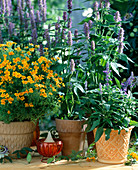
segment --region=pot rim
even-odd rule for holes
[[[78,121],[82,122],[86,120],[74,120],[62,119],[56,118],[55,120],[68,121]]]
[[[127,128],[132,129],[136,126],[131,126]],[[116,129],[108,128],[110,129],[115,131],[119,131]],[[105,131],[107,128],[103,128]],[[124,130],[126,129],[121,129],[121,131]],[[96,128],[94,130],[98,128],[96,126]]]

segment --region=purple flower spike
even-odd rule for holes
[[[99,4],[98,3],[96,0],[94,4],[93,3],[94,9],[94,11],[97,11],[98,9]]]
[[[96,20],[100,20],[100,13],[98,12],[96,12]]]
[[[111,5],[109,1],[106,1],[105,4],[105,8],[110,9],[110,5]]]
[[[117,23],[123,20],[121,19],[119,11],[118,10],[115,14],[114,19]],[[121,24],[117,25],[120,26],[121,26]]]
[[[36,28],[35,18],[34,14],[34,10],[31,10],[30,13],[31,19],[31,23],[32,29]]]
[[[35,27],[32,32],[32,39],[34,44],[36,45],[37,43],[37,31]]]
[[[119,54],[123,53],[124,46],[123,42],[120,42],[118,49],[118,53],[121,53]]]
[[[101,10],[103,8],[103,4],[100,0],[99,7]]]
[[[58,22],[56,23],[55,24],[55,30],[58,30],[59,28],[60,27]]]
[[[109,70],[109,63],[108,61],[106,65],[106,69],[107,70],[103,71],[106,75],[106,80],[105,78],[106,82],[106,86],[109,86],[109,81],[113,79],[110,79],[110,74],[111,70]]]
[[[68,33],[68,42],[69,46],[72,46],[72,34],[70,30]]]
[[[124,29],[122,28],[120,28],[118,36],[118,40],[121,42],[123,42],[124,38]]]
[[[95,49],[95,41],[91,41],[91,50],[94,51]]]
[[[71,59],[70,66],[70,67],[72,74],[75,70],[75,63],[73,59]]]
[[[62,34],[62,39],[65,40],[66,39],[65,30],[66,29],[63,29]]]
[[[74,36],[76,40],[74,41],[78,42],[77,38],[78,40],[78,31],[79,30],[75,29],[74,34]]]
[[[68,0],[67,2],[68,10],[69,15],[72,11],[71,12],[72,8],[72,0]]]
[[[1,3],[2,3],[1,10],[2,10],[2,14],[5,14],[6,6],[5,0],[2,0]]]
[[[41,23],[40,16],[40,11],[38,9],[36,12],[36,22],[39,26],[40,21]]]
[[[85,22],[84,25],[84,32],[87,39],[89,39],[89,28],[88,23]]]
[[[26,12],[25,25],[25,29],[28,29],[28,24],[29,18],[29,14],[30,13]]]
[[[13,32],[14,24],[12,22],[9,22],[9,26],[8,30],[10,38],[13,34]]]
[[[92,28],[93,23],[92,20],[89,20],[88,24],[90,29],[91,28]]]
[[[102,85],[103,84],[99,83],[99,87],[100,91],[99,93],[101,96],[103,92],[102,91]]]
[[[67,13],[65,12],[63,12],[63,19],[66,23],[67,19]]]
[[[46,4],[46,0],[43,0],[43,22],[46,22],[46,13],[47,9]]]
[[[71,28],[72,26],[72,22],[71,18],[69,18],[68,23],[68,28]]]

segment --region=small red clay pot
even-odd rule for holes
[[[44,160],[44,157],[49,158],[54,156],[60,153],[63,147],[63,145],[62,141],[58,140],[57,140],[54,142],[44,142],[45,139],[39,139],[39,141],[38,139],[36,143],[37,145],[37,150],[39,154],[43,156],[41,161],[44,162],[45,158]]]

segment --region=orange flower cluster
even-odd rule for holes
[[[13,48],[12,49],[12,45],[17,43],[10,42],[7,42],[7,44],[0,44],[0,97],[1,105],[5,106],[9,104],[13,104],[17,102],[21,102],[24,106],[26,108],[31,107],[35,107],[35,101],[33,104],[33,95],[35,94],[40,96],[41,100],[43,100],[48,97],[51,98],[57,90],[57,88],[59,88],[64,85],[62,78],[59,77],[58,74],[53,72],[53,70],[50,70],[50,66],[53,62],[49,60],[46,57],[42,56],[35,61],[31,62],[29,56],[33,52],[36,50],[34,49],[39,47],[39,46],[31,44],[28,45],[32,47],[30,47],[26,46],[23,51],[19,46],[14,45],[17,47]],[[11,110],[7,110],[7,114],[11,114]],[[7,48],[6,52],[5,48]]]
[[[96,158],[94,157],[89,157],[91,158],[87,157],[86,160],[86,161],[90,162],[91,161],[95,162],[96,160]]]

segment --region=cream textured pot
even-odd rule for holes
[[[113,128],[110,135],[110,139],[106,141],[105,138],[105,133],[102,135],[100,139],[96,142],[96,146],[98,161],[103,163],[114,164],[118,164],[125,163],[127,160],[127,155],[129,144],[129,143],[131,132],[134,127],[130,127],[128,132],[124,131],[126,130],[121,130],[121,132],[122,133],[118,134],[118,130],[113,130]],[[96,132],[96,128],[94,131],[94,136]]]
[[[73,120],[66,120],[56,119],[56,128],[58,132],[60,140],[64,143],[63,144],[62,155],[67,156],[71,154],[73,149],[74,150],[77,151],[77,152],[84,149],[85,139],[85,134],[86,136],[85,129],[86,125],[82,126],[84,122],[85,121]],[[81,127],[83,126],[83,128]]]
[[[16,150],[20,150],[24,147],[30,147],[32,142],[33,136],[33,132],[35,129],[35,124],[32,122],[27,121],[23,122],[12,122],[9,124],[5,124],[4,122],[0,121],[0,145],[3,145],[7,147],[10,153],[10,154]]]

